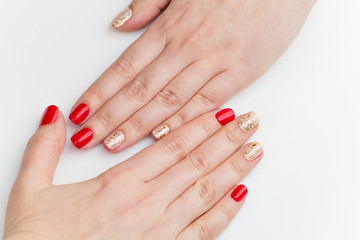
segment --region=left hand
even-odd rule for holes
[[[56,106],[50,106],[46,111],[41,125],[28,143],[18,177],[12,189],[8,205],[6,218],[4,240],[126,240],[135,240],[158,239],[165,240],[213,239],[222,232],[242,206],[246,198],[247,188],[242,185],[235,187],[259,162],[263,156],[263,150],[259,143],[245,143],[257,131],[259,122],[254,113],[245,114],[236,119],[232,110],[215,111],[207,113],[183,126],[149,147],[98,176],[85,182],[56,186],[52,184],[55,169],[65,142],[65,124],[63,116]]]
[[[155,129],[154,136],[159,138],[204,113],[219,107],[231,97],[260,77],[281,55],[291,43],[301,28],[315,0],[296,1],[292,0],[254,0],[250,1],[242,0],[172,0],[169,5],[169,0],[135,0],[128,9],[114,23],[118,30],[129,31],[143,27],[159,14],[161,9],[167,8],[150,26],[144,34],[124,52],[116,62],[96,81],[89,88],[80,98],[74,106],[70,119],[77,124],[82,123],[81,129],[88,128],[93,132],[86,144],[75,145],[79,148],[88,149],[115,133],[121,132],[125,137],[122,144],[114,148],[105,147],[112,152],[118,152],[132,145],[150,133],[157,126],[163,126],[159,129]],[[81,132],[76,134],[75,139],[82,138]]]

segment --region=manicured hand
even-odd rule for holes
[[[204,113],[217,108],[223,104],[231,97],[260,77],[281,55],[289,46],[301,28],[315,0],[296,1],[292,0],[254,0],[250,1],[240,0],[171,0],[134,0],[130,7],[121,13],[113,22],[114,27],[121,31],[129,31],[143,27],[160,14],[143,35],[126,50],[89,88],[74,105],[70,118],[76,124],[81,124],[80,129],[87,129],[76,133],[72,140],[77,148],[88,149],[105,140],[105,147],[112,152],[118,152],[132,145],[152,132],[154,137],[158,139]],[[115,145],[106,144],[110,138],[117,138],[119,143]]]
[[[50,106],[46,111],[40,127],[28,143],[18,177],[12,189],[8,205],[4,238],[6,240],[80,240],[84,239],[101,240],[105,239],[132,240],[158,239],[165,240],[214,239],[230,222],[243,204],[247,193],[246,187],[242,185],[236,186],[255,166],[263,156],[262,147],[257,143],[245,143],[258,128],[258,117],[253,113],[245,114],[234,120],[233,111],[229,109],[205,114],[172,132],[161,140],[95,178],[84,182],[58,186],[52,184],[55,169],[65,142],[65,127],[63,115],[55,106]]]

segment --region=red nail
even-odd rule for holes
[[[229,108],[219,111],[216,115],[216,117],[218,121],[221,125],[225,125],[230,122],[234,120],[235,118],[235,114],[233,110]]]
[[[87,128],[83,128],[71,137],[71,140],[74,145],[79,149],[80,149],[90,142],[93,137],[93,133],[92,133],[91,129]]]
[[[51,124],[55,122],[57,117],[58,109],[58,107],[54,105],[49,105],[45,110],[42,116],[39,126],[41,126]]]
[[[240,186],[237,186],[231,194],[231,197],[237,202],[239,202],[243,200],[247,194],[248,192],[247,188],[243,185],[238,185]]]
[[[85,104],[80,104],[73,110],[69,117],[69,118],[73,123],[77,125],[81,123],[81,122],[85,120],[89,113],[89,107]]]

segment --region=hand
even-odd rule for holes
[[[153,131],[153,136],[158,139],[204,113],[219,107],[231,97],[260,77],[281,55],[291,43],[301,28],[315,0],[296,1],[292,0],[254,0],[250,1],[240,0],[211,0],[172,0],[169,5],[169,0],[134,0],[129,9],[125,10],[113,23],[118,30],[129,31],[143,27],[159,14],[161,9],[167,8],[150,26],[145,33],[124,52],[117,61],[108,68],[99,79],[95,81],[74,105],[70,119],[77,124],[83,123],[80,129],[86,129],[76,133],[72,140],[76,147],[86,149],[90,148],[105,139],[105,147],[112,152],[118,152],[132,145]],[[117,139],[117,144],[107,145],[108,139]],[[82,137],[85,133],[89,137]]]
[[[243,204],[247,190],[242,184],[231,191],[262,158],[262,147],[257,143],[244,144],[258,128],[258,119],[254,113],[244,114],[234,121],[234,112],[226,108],[218,113],[210,112],[194,120],[173,132],[163,139],[95,178],[84,182],[59,186],[51,185],[57,162],[65,142],[65,125],[63,116],[56,106],[50,106],[46,111],[40,127],[28,143],[18,177],[12,189],[8,205],[4,238],[6,240],[18,240],[109,239],[139,240],[150,239],[176,239],[180,240],[197,239],[213,239],[226,227]],[[223,127],[219,123],[228,124]]]

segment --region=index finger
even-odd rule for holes
[[[69,118],[76,125],[81,124],[86,119],[96,113],[99,108],[132,80],[155,59],[161,54],[165,46],[165,38],[163,38],[161,34],[154,34],[153,30],[150,27],[146,32],[129,47],[124,52],[83,94],[74,105],[71,111]]]

